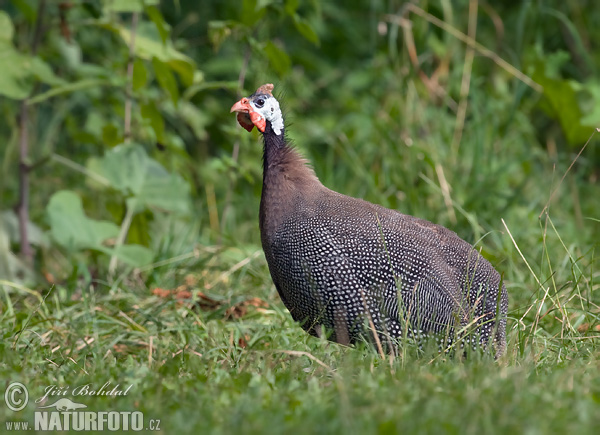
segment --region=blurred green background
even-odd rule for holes
[[[310,159],[325,186],[449,226],[472,242],[491,231],[484,248],[497,261],[507,261],[499,251],[511,244],[502,234],[501,217],[514,226],[515,236],[537,243],[528,233],[575,155],[600,123],[596,14],[589,2],[524,1],[493,5],[485,2],[319,1],[19,1],[3,6],[1,39],[4,70],[0,82],[3,145],[0,192],[2,214],[1,275],[10,280],[39,282],[41,271],[62,280],[71,273],[74,262],[103,272],[112,258],[111,271],[120,265],[141,266],[172,256],[187,245],[259,244],[256,219],[261,177],[261,147],[259,139],[244,134],[228,111],[231,104],[263,83],[273,82],[285,110],[289,136]],[[584,242],[598,236],[598,225],[584,219],[595,216],[599,154],[593,143],[575,164],[552,203],[552,214],[568,234]],[[34,247],[19,259],[21,247],[17,215],[23,187],[28,185],[28,242]]]
[[[598,79],[596,12],[589,2],[525,1],[494,5],[485,2],[319,1],[14,1],[2,10],[2,57],[6,68],[0,80],[2,135],[2,275],[9,280],[38,279],[41,271],[61,280],[71,273],[74,262],[102,271],[112,259],[111,271],[120,265],[143,266],[178,253],[182,245],[259,244],[256,219],[261,180],[261,142],[240,130],[227,108],[265,82],[273,82],[284,107],[289,136],[310,159],[325,186],[452,227],[465,239],[474,241],[491,231],[484,248],[497,261],[505,261],[501,246],[508,243],[499,218],[514,226],[515,236],[536,242],[528,233],[575,155],[600,123],[600,83]],[[553,217],[577,240],[594,240],[599,226],[584,219],[596,216],[595,187],[600,162],[597,147],[592,144],[575,164],[552,203]],[[22,249],[16,214],[24,185],[31,189],[23,208],[29,210],[28,242],[34,247],[19,259],[16,254]]]
[[[346,351],[305,337],[289,319],[273,287],[259,246],[258,211],[262,177],[260,134],[243,131],[229,110],[233,103],[265,83],[273,83],[286,117],[288,138],[309,158],[322,182],[331,189],[442,224],[477,246],[503,275],[510,294],[509,359],[514,369],[527,361],[559,363],[584,356],[598,362],[598,262],[595,251],[600,233],[600,156],[597,129],[600,125],[600,9],[593,0],[470,1],[166,0],[16,0],[0,3],[0,278],[3,331],[16,354],[6,370],[25,365],[24,377],[35,378],[35,364],[57,356],[46,349],[32,355],[21,331],[32,327],[54,346],[62,346],[83,358],[114,352],[138,370],[144,367],[149,336],[161,337],[163,350],[175,353],[185,345],[204,355],[199,375],[208,382],[225,365],[265,388],[242,358],[255,358],[242,349],[306,349],[333,366]],[[303,367],[282,366],[261,354],[258,372]],[[189,291],[184,306],[195,314],[184,317],[179,301],[168,298],[172,291]],[[531,427],[544,428],[554,415],[549,407]],[[248,406],[255,398],[234,386],[232,394]],[[236,399],[224,400],[205,421],[219,422],[218,412]],[[521,393],[517,380],[505,393],[508,402]],[[547,379],[535,380],[528,387],[542,395]],[[597,399],[582,394],[581,409],[590,410]],[[327,410],[328,396],[307,395]],[[88,374],[101,370],[86,358]],[[121,312],[136,321],[122,325]],[[103,313],[105,323],[96,323],[95,311]],[[91,335],[96,344],[80,347]],[[253,428],[269,427],[266,420]],[[432,418],[442,412],[432,407]]]

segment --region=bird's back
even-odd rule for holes
[[[383,343],[406,336],[417,338],[434,334],[441,340],[451,340],[459,330],[474,326],[477,342],[485,346],[496,327],[495,343],[500,354],[504,347],[504,328],[494,323],[498,313],[506,314],[507,298],[498,273],[472,246],[444,227],[357,199],[342,195],[321,186],[311,195],[297,195],[288,204],[288,211],[262,240],[273,279],[282,298],[294,318],[308,331],[316,335],[324,328],[332,334],[330,338],[341,343],[352,343],[365,334],[370,336],[374,327]]]

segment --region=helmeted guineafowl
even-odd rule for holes
[[[265,84],[249,97],[236,102],[230,110],[236,112],[239,124],[250,132],[255,125],[262,133],[264,140],[264,163],[263,186],[259,217],[262,244],[271,275],[280,296],[293,317],[309,333],[345,344],[351,344],[362,338],[393,347],[400,338],[409,337],[418,340],[433,335],[444,348],[458,337],[487,349],[491,341],[496,357],[503,353],[506,345],[505,332],[508,296],[499,274],[475,248],[444,227],[335,192],[323,186],[308,163],[287,143],[284,133],[284,122],[278,101],[272,95],[273,85]]]

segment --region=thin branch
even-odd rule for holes
[[[112,278],[116,269],[118,262],[117,250],[123,245],[125,241],[135,213],[136,205],[136,200],[132,200],[131,202],[127,202],[126,213],[121,225],[119,233],[114,245],[114,252],[111,257],[109,264],[109,276]]]
[[[125,101],[124,126],[124,138],[127,143],[131,140],[131,123],[132,101],[133,73],[135,54],[135,43],[136,31],[138,20],[138,13],[134,12],[132,15],[131,30],[131,39],[129,45],[129,56],[127,68],[126,100]]]

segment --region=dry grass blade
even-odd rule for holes
[[[304,351],[281,350],[280,350],[276,352],[278,352],[293,356],[304,356],[315,362],[321,366],[333,372],[333,369],[322,361],[317,358],[308,352]]]
[[[502,68],[515,77],[538,92],[543,92],[543,87],[537,83],[532,79],[496,54],[462,32],[439,19],[413,4],[411,3],[406,5],[406,9],[422,17],[431,23],[442,29],[463,42],[477,51],[481,55],[489,58]],[[390,22],[401,26],[403,18],[395,15],[386,15],[384,19]]]

